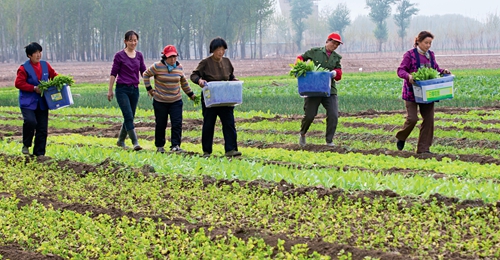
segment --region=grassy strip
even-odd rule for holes
[[[186,161],[185,157],[172,154],[165,155],[146,151],[137,153],[97,146],[82,146],[82,141],[74,138],[70,140],[62,137],[58,140],[51,140],[65,143],[65,145],[52,144],[48,146],[47,154],[58,159],[68,159],[81,162],[92,163],[97,163],[103,158],[108,158],[134,167],[153,166],[157,171],[167,175],[180,174],[191,176],[209,175],[219,179],[235,179],[248,180],[261,179],[278,182],[282,180],[299,185],[333,187],[333,186],[348,190],[383,190],[390,189],[404,196],[418,196],[427,197],[435,193],[440,193],[446,196],[464,199],[481,199],[487,202],[500,201],[500,187],[492,182],[480,182],[455,179],[435,179],[431,177],[414,176],[410,178],[398,175],[375,175],[370,172],[354,169],[342,170],[319,168],[301,170],[275,165],[269,165],[251,160],[255,157],[260,160],[290,161],[310,165],[313,157],[316,163],[327,162],[337,166],[357,166],[375,170],[387,169],[405,162],[412,164],[419,164],[413,159],[395,159],[388,156],[370,156],[366,158],[360,154],[312,153],[275,149],[263,150],[252,148],[241,148],[248,160],[231,161],[218,157],[207,159],[195,156]],[[450,173],[465,176],[485,177],[477,173],[479,168],[487,166],[472,164],[462,164],[455,166],[455,162],[444,164],[433,159],[423,161],[430,170],[447,173],[443,169],[449,169]],[[16,142],[0,141],[0,147],[6,154],[19,154],[20,147]],[[183,144],[185,150],[201,153],[199,145]],[[86,143],[93,143],[98,146],[98,138],[83,137]],[[214,149],[215,154],[223,154],[223,146],[217,144]],[[426,170],[419,165],[412,168]],[[104,137],[99,142],[106,142]],[[323,160],[318,155],[325,156]]]
[[[364,77],[354,74],[344,74],[343,79],[338,85],[340,101],[339,106],[341,111],[348,112],[362,111],[370,109],[379,110],[394,110],[405,109],[401,100],[401,81],[394,73],[390,74],[384,73],[366,73]],[[237,111],[269,111],[273,113],[288,114],[302,114],[302,101],[297,92],[297,82],[293,79],[287,79],[282,76],[270,76],[268,77],[255,77],[241,78],[245,81],[243,93],[244,104],[237,107]],[[485,76],[475,76],[475,70],[468,70],[464,71],[458,71],[454,82],[455,86],[455,99],[438,103],[437,106],[466,107],[488,106],[496,103],[499,99],[491,90],[491,86],[498,86],[498,72],[494,70],[486,71],[481,71]],[[114,108],[118,107],[116,102],[108,102],[106,98],[106,86],[102,84],[77,84],[71,88],[74,95],[75,106],[84,107]],[[0,89],[0,103],[4,106],[17,106],[18,91],[13,88]],[[151,101],[147,97],[145,89],[141,86],[140,93],[139,107],[145,109],[152,109]],[[185,110],[197,110],[189,100],[183,95],[184,106]],[[291,107],[290,104],[298,104]]]

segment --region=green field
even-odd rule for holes
[[[154,144],[154,115],[143,85],[135,123],[143,151],[122,150],[115,144],[122,118],[115,101],[107,102],[107,85],[77,84],[71,87],[75,105],[50,112],[47,157],[21,156],[22,116],[17,105],[18,92],[14,87],[0,88],[0,252],[0,259],[20,259],[31,256],[73,259],[500,259],[500,70],[454,70],[455,98],[437,103],[434,142],[431,155],[415,155],[418,127],[412,132],[403,151],[397,151],[394,136],[405,120],[404,106],[400,97],[402,81],[392,72],[346,74],[338,85],[340,117],[333,148],[324,145],[325,117],[321,109],[308,134],[308,145],[302,149],[297,143],[303,104],[297,92],[296,79],[284,76],[244,78],[243,102],[235,111],[239,150],[244,154],[238,158],[225,158],[220,121],[216,126],[213,157],[201,157],[201,109],[185,98],[182,147],[187,153],[156,154]]]

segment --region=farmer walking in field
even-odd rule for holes
[[[212,152],[213,139],[215,124],[218,116],[221,120],[224,139],[225,156],[231,157],[242,155],[237,146],[237,135],[234,117],[234,106],[205,107],[204,98],[202,94],[202,111],[203,115],[202,138],[203,157],[209,157]],[[226,40],[216,36],[210,43],[209,50],[212,55],[200,61],[197,67],[192,73],[190,77],[193,83],[198,84],[202,89],[209,81],[235,81],[239,80],[233,75],[234,69],[230,60],[224,56],[227,46]]]
[[[23,141],[22,154],[30,154],[29,148],[32,146],[34,136],[34,142],[33,155],[38,156],[44,156],[46,152],[46,145],[48,133],[48,105],[46,100],[41,96],[41,92],[38,86],[41,80],[46,81],[53,78],[58,75],[48,62],[41,60],[42,56],[42,46],[36,42],[32,42],[24,47],[28,60],[18,68],[15,83],[15,87],[19,89],[19,103],[23,118]]]
[[[321,67],[332,71],[331,88],[329,97],[306,97],[304,100],[304,110],[305,114],[301,122],[301,126],[299,140],[299,145],[303,147],[306,145],[306,134],[318,111],[319,105],[322,104],[326,111],[326,133],[325,137],[327,146],[334,146],[333,139],[338,123],[338,104],[337,91],[335,81],[341,80],[342,75],[341,62],[341,56],[334,51],[340,46],[338,45],[343,44],[340,35],[336,33],[331,33],[327,38],[326,43],[324,47],[314,47],[296,58],[303,61],[312,60],[315,66],[321,65]]]
[[[407,114],[405,122],[402,129],[396,133],[397,142],[396,145],[398,150],[403,150],[405,145],[406,140],[414,128],[418,120],[417,110],[419,109],[422,119],[416,152],[419,154],[424,153],[430,154],[430,147],[433,141],[434,123],[434,102],[428,103],[416,103],[412,84],[416,83],[415,82],[411,73],[416,71],[421,67],[427,67],[435,69],[441,74],[450,74],[449,69],[441,69],[436,62],[434,52],[430,51],[431,44],[434,38],[433,34],[427,31],[421,31],[416,37],[414,43],[414,48],[409,50],[403,55],[403,59],[397,70],[398,76],[404,80],[402,90],[402,98],[405,102],[406,110]]]
[[[137,44],[140,36],[134,31],[126,31],[124,40],[125,48],[114,55],[109,84],[107,97],[110,102],[113,98],[113,86],[116,79],[116,87],[115,92],[117,102],[121,110],[124,120],[119,133],[117,144],[119,147],[126,148],[125,141],[127,135],[130,137],[135,151],[142,150],[142,148],[139,144],[134,124],[134,119],[139,98],[139,78],[146,69],[142,53],[136,50]]]
[[[180,147],[181,143],[182,127],[182,115],[183,103],[181,93],[181,88],[189,97],[192,101],[196,98],[184,74],[182,65],[177,60],[178,53],[174,45],[166,45],[163,50],[161,60],[156,62],[143,73],[143,80],[149,96],[153,97],[153,105],[155,117],[155,144],[158,153],[165,153],[164,146],[166,142],[165,135],[169,114],[171,123],[171,142],[170,151],[175,152],[184,152]],[[155,88],[151,88],[150,77],[154,77],[155,81]]]

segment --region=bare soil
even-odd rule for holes
[[[361,67],[363,72],[386,71],[395,71],[401,61],[402,53],[348,53],[344,54],[340,53],[343,57],[342,61],[343,71],[349,73],[360,72]],[[52,67],[59,73],[72,75],[77,83],[108,83],[112,62],[51,62]],[[437,61],[441,68],[447,68],[451,70],[458,69],[469,69],[500,68],[500,53],[454,53],[453,52],[436,54]],[[284,58],[278,58],[257,60],[243,59],[238,59],[232,60],[236,77],[279,75],[283,75],[288,73],[290,69],[289,64],[294,62],[295,57],[288,57]],[[15,63],[0,63],[0,87],[13,86],[19,64]],[[189,76],[199,63],[199,60],[180,60],[184,68],[186,75]],[[145,62],[147,67],[155,61],[149,60]]]

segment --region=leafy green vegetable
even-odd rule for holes
[[[201,97],[200,95],[196,95],[193,101],[194,103],[194,107],[197,107],[201,102]]]
[[[438,71],[432,68],[424,67],[420,67],[417,72],[415,72],[411,73],[412,76],[414,80],[418,81],[425,80],[434,79],[440,77],[440,75]]]
[[[43,96],[44,91],[48,89],[50,87],[54,86],[60,91],[65,84],[69,86],[75,83],[72,76],[60,74],[53,78],[54,79],[50,79],[47,81],[40,81],[40,83],[37,87],[39,88],[41,92],[41,96]]]
[[[295,77],[299,77],[303,75],[305,75],[306,72],[311,71],[329,71],[326,69],[321,67],[319,64],[315,66],[313,62],[309,60],[305,62],[298,59],[297,60],[295,64],[289,64],[289,66],[293,68],[290,70],[289,75]]]

